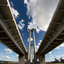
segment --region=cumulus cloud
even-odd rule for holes
[[[10,49],[6,49],[5,47],[4,52],[5,50],[7,54],[12,53],[12,50]]]
[[[19,14],[19,13],[15,8],[14,10],[14,5],[12,1],[11,3],[12,7],[11,7],[13,14],[15,18],[18,18]]]
[[[60,49],[60,47],[56,47],[55,49]]]
[[[42,41],[43,40],[40,40],[40,44]]]
[[[51,19],[54,12],[56,8],[57,4],[59,1],[60,0],[31,0],[27,1],[29,0],[24,0],[24,4],[28,5],[27,6],[27,14],[30,19],[31,16],[32,20],[31,22],[28,22],[28,27],[29,29],[36,28],[37,33],[40,33],[38,32],[42,30],[46,31]]]
[[[13,8],[14,6],[13,2],[12,1],[11,4]]]
[[[4,60],[9,59],[11,58],[8,56],[2,56],[2,57]]]
[[[51,54],[51,52],[48,53]]]
[[[21,31],[24,27],[26,25],[22,22],[24,22],[23,18],[20,22],[19,20],[18,27]]]
[[[31,38],[31,41],[33,41],[33,38]],[[29,42],[29,37],[27,41]]]
[[[39,47],[39,45],[34,46],[36,47],[36,53]]]
[[[15,9],[13,7],[11,8],[15,18],[18,18],[19,12]]]
[[[40,43],[37,44],[40,45]]]

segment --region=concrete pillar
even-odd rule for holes
[[[33,32],[33,39],[34,51],[34,64],[37,64],[36,52],[35,43],[35,38],[34,29]]]
[[[29,36],[29,41],[28,52],[28,59],[27,64],[30,64],[31,58],[31,30]]]
[[[19,63],[17,64],[25,64],[25,56],[23,56],[19,55]]]
[[[45,56],[40,56],[39,59],[39,64],[45,64]]]

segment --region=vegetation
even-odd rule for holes
[[[5,61],[0,61],[0,64],[19,64],[17,62]]]
[[[64,64],[64,63],[45,63],[48,64]]]

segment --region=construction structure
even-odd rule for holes
[[[27,51],[24,44],[21,36],[18,28],[13,14],[11,8],[9,1],[10,0],[0,0],[0,42],[2,43],[9,48],[15,52],[19,55],[19,64],[22,64],[20,63],[24,64],[25,63],[25,59],[28,57],[26,57]]]
[[[30,34],[29,35],[29,41],[28,52],[26,49],[23,41],[17,26],[14,16],[12,12],[11,7],[9,1],[10,0],[0,0],[0,42],[2,43],[9,48],[18,54],[19,54],[19,64],[25,64],[25,59],[27,59],[28,64],[30,64],[31,58],[30,56],[31,54],[30,50],[31,52],[31,32],[33,32],[33,39],[34,53],[34,64],[37,64],[37,59],[39,59],[39,64],[45,64],[45,56],[48,52],[52,50],[62,43],[64,42],[64,0],[59,0],[58,7],[57,5],[56,11],[55,11],[49,26],[43,39],[42,40],[42,41],[36,53],[35,50],[35,39],[34,30],[29,30]]]
[[[36,53],[35,42],[35,37],[34,33],[35,29],[31,30],[28,29],[30,33],[29,36],[29,41],[28,52],[28,64],[30,64],[31,56],[31,32],[33,32],[33,41],[34,53],[34,64],[37,64]]]

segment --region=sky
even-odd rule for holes
[[[60,0],[9,0],[11,8],[17,24],[19,30],[25,46],[27,51],[28,49],[28,45],[29,37],[29,33],[28,29],[34,29],[35,28],[36,29],[35,33],[36,47],[36,51],[37,51],[42,40],[45,34],[50,22],[51,22],[51,20],[56,9],[57,5],[59,1]],[[8,48],[1,43],[0,44],[0,60],[9,61],[18,61],[18,56],[20,56],[13,51]],[[54,61],[54,58],[60,59],[60,57],[64,58],[64,52],[63,51],[64,47],[64,43],[62,44],[53,50],[49,52],[49,53],[45,55],[46,59],[45,58],[46,62],[50,61],[48,62],[53,61]],[[31,44],[33,44],[33,35],[31,32]]]

